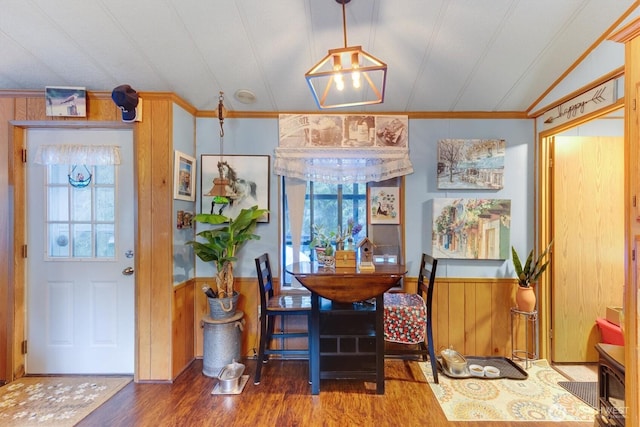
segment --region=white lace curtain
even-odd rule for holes
[[[302,226],[305,207],[306,186],[308,181],[337,184],[377,182],[413,173],[413,167],[409,157],[408,140],[402,146],[378,147],[346,147],[337,143],[339,138],[329,138],[334,144],[328,147],[310,146],[309,141],[312,134],[322,123],[327,121],[327,116],[319,119],[302,115],[280,115],[280,145],[275,150],[274,173],[284,177],[289,215],[293,254],[293,262],[298,262],[301,243]],[[394,141],[406,136],[407,124],[400,120],[396,120],[401,126],[397,127]],[[353,121],[354,117],[349,117],[344,122]],[[328,122],[333,125],[338,122]]]
[[[275,153],[274,172],[278,175],[302,180],[335,184],[377,182],[412,173],[413,169],[409,156],[408,149],[388,148],[374,148],[370,149],[352,148],[305,148],[277,147]]]
[[[116,165],[120,164],[120,152],[119,147],[108,145],[87,145],[65,144],[57,144],[53,145],[44,145],[38,146],[33,162],[37,164],[50,165]]]

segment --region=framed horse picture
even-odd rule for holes
[[[233,219],[243,208],[249,208],[256,205],[262,209],[269,209],[270,192],[270,155],[228,155],[201,155],[201,213],[215,213],[224,215]],[[259,222],[269,222],[269,214],[265,215]]]

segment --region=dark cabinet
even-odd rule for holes
[[[379,296],[366,302],[342,303],[315,296],[317,305],[314,314],[318,316],[316,325],[319,329],[319,379],[362,379],[374,381],[376,385],[376,391],[379,395],[384,393],[384,343],[383,320],[383,297]]]

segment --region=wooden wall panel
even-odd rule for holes
[[[434,345],[436,352],[442,349],[452,347],[466,355],[510,357],[511,353],[510,322],[510,308],[514,306],[516,284],[513,279],[443,279],[438,279],[434,291],[433,317],[434,321]],[[257,315],[258,297],[256,278],[236,278],[241,296],[237,309],[243,310],[245,323],[242,341],[242,356],[253,357],[259,338]],[[195,356],[201,358],[203,354],[203,332],[201,322],[203,317],[208,315],[209,308],[204,293],[200,290],[203,285],[212,282],[214,278],[197,278],[195,288],[194,328],[195,338]],[[285,326],[289,330],[306,330],[305,318],[288,321]],[[522,324],[516,324],[516,337],[524,337]],[[415,286],[416,278],[406,278],[408,287]],[[291,342],[291,348],[298,346],[298,342]]]
[[[13,245],[11,249],[12,253],[13,291],[14,334],[13,339],[13,378],[23,377],[25,370],[25,356],[22,352],[21,343],[26,340],[26,306],[26,293],[25,289],[26,277],[26,259],[22,257],[21,247],[26,244],[26,208],[25,191],[26,185],[25,168],[22,162],[22,149],[26,149],[25,138],[27,132],[23,129],[13,127],[11,134],[13,150],[11,156],[10,172],[13,185],[13,225],[12,229]]]
[[[492,341],[486,338],[493,335],[493,326],[491,320],[492,305],[486,303],[491,300],[491,295],[492,283],[486,282],[474,283],[475,291],[475,303],[476,309],[475,316],[475,322],[473,322],[473,330],[476,336],[474,353],[467,353],[469,354],[488,355],[493,354],[492,345]]]
[[[195,315],[194,310],[194,286],[195,280],[192,279],[178,286],[174,286],[173,295],[172,336],[172,379],[174,379],[185,369],[194,358],[194,340],[195,334],[193,320]]]
[[[510,309],[514,304],[515,282],[511,279],[454,279],[438,278],[434,290],[434,345],[436,352],[446,348],[452,348],[466,355],[487,356],[510,356],[511,352],[510,325]]]
[[[253,349],[257,349],[259,333],[258,328],[257,308],[259,301],[257,278],[246,278],[236,277],[236,288],[240,293],[240,297],[238,301],[238,310],[244,311],[244,323],[242,337],[241,355],[253,357],[254,355]],[[205,284],[211,285],[215,280],[213,277],[201,277],[195,279],[196,283],[194,287],[195,303],[194,313],[195,317],[193,320],[195,336],[195,356],[199,358],[203,357],[203,328],[202,319],[209,314],[209,308],[206,296],[201,289]],[[275,282],[279,279],[274,278]]]
[[[148,100],[143,97],[143,121],[138,123],[134,134],[138,183],[137,188],[137,227],[139,234],[136,262],[137,298],[136,306],[138,339],[137,381],[171,380],[172,375],[172,330],[171,315],[173,307],[172,252],[173,245],[172,224],[173,195],[172,188],[173,169],[172,130],[172,105],[169,100],[158,99]]]
[[[135,253],[136,297],[137,354],[135,374],[136,381],[152,379],[151,362],[151,329],[153,325],[151,314],[151,301],[153,297],[151,282],[151,263],[153,255],[152,230],[150,220],[152,205],[152,184],[151,177],[152,165],[151,160],[152,120],[143,118],[142,122],[136,123],[134,131],[134,145],[137,184],[135,198],[136,202],[135,229],[139,230]]]
[[[10,246],[13,240],[11,233],[12,226],[9,222],[11,210],[13,203],[10,186],[12,179],[10,175],[10,165],[9,129],[8,122],[14,117],[14,104],[13,99],[0,99],[0,271],[5,272],[12,270],[12,258],[7,255],[12,252]],[[12,378],[12,346],[5,344],[12,338],[13,320],[13,299],[10,291],[9,278],[10,274],[0,274],[0,349],[0,385]]]

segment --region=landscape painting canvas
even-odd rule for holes
[[[483,199],[443,198],[433,200],[432,252],[434,257],[441,258],[502,260],[510,258],[510,221],[511,201],[504,199]]]
[[[505,149],[506,143],[501,139],[443,139],[438,142],[438,156],[437,175],[438,189],[503,189],[503,182]]]

